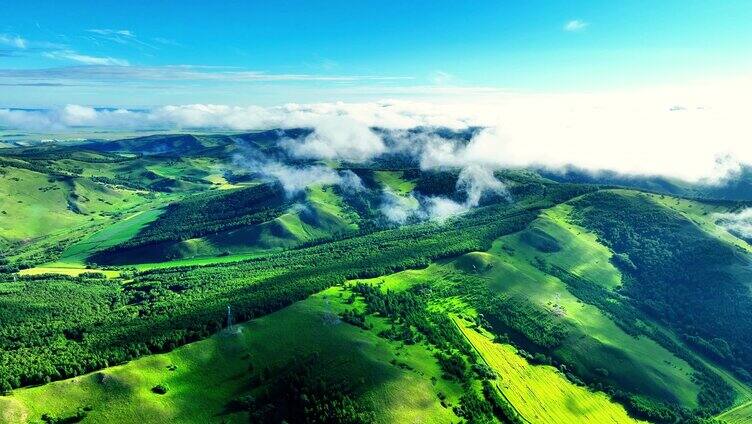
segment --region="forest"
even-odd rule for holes
[[[386,156],[368,164],[341,164],[337,172],[351,172],[363,187],[356,190],[324,184],[290,195],[279,182],[223,163],[242,145],[287,160],[274,144],[274,132],[236,137],[145,137],[95,147],[9,149],[0,159],[7,180],[34,188],[34,195],[53,194],[44,205],[71,228],[66,236],[20,225],[21,237],[4,239],[0,278],[0,390],[11,400],[14,393],[125,366],[217,337],[228,325],[228,307],[236,323],[248,323],[283,312],[337,287],[349,294],[335,320],[403,349],[426,349],[438,373],[429,379],[442,408],[465,422],[527,423],[532,416],[510,397],[505,377],[467,336],[470,330],[489,338],[495,346],[512,347],[531,369],[552,368],[565,387],[603,396],[634,418],[657,423],[706,423],[748,398],[740,387],[750,383],[750,299],[744,282],[750,277],[743,241],[730,242],[709,232],[713,211],[733,211],[744,206],[744,202],[697,200],[595,184],[556,182],[530,170],[498,170],[491,175],[504,184],[505,194],[480,195],[478,206],[448,218],[431,219],[415,214],[399,224],[384,218],[385,194],[418,208],[437,198],[461,204],[469,194],[458,189],[459,169],[422,170],[404,158]],[[384,413],[365,399],[364,385],[318,370],[327,361],[314,350],[283,365],[248,364],[248,391],[224,400],[223,410],[259,422],[381,422]],[[577,313],[571,317],[559,298],[563,294],[592,309],[588,319],[612,322],[611,331],[660,351],[665,359],[656,373],[671,372],[682,388],[650,387],[645,368],[621,371],[603,361],[626,361],[627,366],[646,366],[625,347],[614,348],[592,336]],[[238,254],[217,249],[178,256],[160,264],[144,253],[170,243],[220,243],[235,230],[271,231],[262,237],[297,237],[292,243]],[[78,422],[96,414],[80,403],[75,410],[46,410],[38,417],[48,422]],[[372,281],[416,271],[432,277],[395,291]],[[553,216],[560,225],[574,226],[569,237],[586,244],[592,263],[574,255],[572,240],[540,222]],[[178,393],[167,383],[148,386],[151,396],[175,397]],[[387,363],[402,372],[417,373],[409,357],[396,357]],[[17,217],[31,210],[23,201],[3,204],[2,211]],[[535,297],[554,283],[562,292],[546,299]],[[610,268],[613,275],[582,273],[582,267]],[[687,204],[698,209],[690,216],[678,212]],[[523,292],[512,288],[517,280],[529,285]],[[619,277],[614,288],[601,280]],[[301,160],[293,166],[322,166]]]

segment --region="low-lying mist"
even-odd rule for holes
[[[752,241],[752,208],[747,208],[735,213],[719,213],[714,215],[718,224],[726,229],[733,234],[741,238]]]
[[[363,150],[359,150],[357,155],[351,155],[352,151],[346,143],[333,143],[321,151],[310,148],[325,139],[325,134],[318,129],[297,139],[281,138],[278,144],[283,148],[284,154],[272,157],[240,139],[234,139],[240,150],[233,156],[233,164],[244,169],[266,180],[278,182],[284,190],[288,197],[293,197],[313,185],[336,185],[346,192],[358,192],[366,189],[360,177],[348,169],[335,169],[310,160],[339,159],[351,164],[362,165],[385,154],[404,153],[413,161],[420,161],[419,157],[410,156],[419,155],[422,150],[419,145],[426,142],[411,144],[417,148],[406,152],[401,147],[404,140],[402,137],[390,137],[390,142],[386,143],[374,132],[366,128],[369,136],[378,141],[379,146],[378,152],[363,156]],[[510,200],[511,198],[504,184],[495,177],[491,168],[478,165],[471,165],[460,169],[455,188],[457,197],[464,197],[462,202],[449,197],[436,195],[424,195],[417,193],[397,194],[387,187],[381,188],[379,210],[387,221],[400,224],[412,221],[431,219],[444,219],[478,206],[483,196],[487,194],[493,194]],[[331,155],[332,147],[341,145],[346,154],[342,156]],[[294,161],[299,158],[305,158],[309,160],[305,162]],[[356,138],[349,141],[356,142]]]

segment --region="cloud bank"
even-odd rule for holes
[[[340,159],[355,162],[364,162],[385,152],[386,147],[382,139],[366,126],[359,123],[352,118],[341,116],[326,117],[317,120],[314,124],[315,131],[301,141],[288,139],[282,141],[282,145],[291,152],[294,157],[310,159]]]
[[[277,107],[206,105],[201,104],[164,106],[146,110],[102,110],[73,105],[42,111],[0,109],[0,126],[11,129],[61,132],[73,127],[132,129],[173,129],[177,130],[218,129],[241,131],[262,129],[304,127],[313,128],[314,132],[303,140],[287,140],[285,146],[293,156],[301,158],[336,159],[359,162],[397,149],[418,157],[423,168],[477,166],[489,169],[534,166],[556,169],[571,165],[590,171],[609,170],[628,175],[659,175],[694,182],[716,182],[732,176],[744,165],[752,164],[752,127],[749,123],[747,102],[752,96],[752,80],[741,79],[719,83],[700,83],[691,87],[671,87],[623,92],[565,94],[499,93],[475,99],[442,104],[405,101],[386,101],[363,103],[290,104]],[[410,134],[405,130],[416,127],[442,127],[461,129],[471,126],[482,127],[468,143],[462,143],[433,136]],[[374,127],[390,129],[392,135],[402,133],[395,142],[387,146],[381,133],[373,131]]]

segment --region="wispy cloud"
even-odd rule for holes
[[[88,65],[90,65],[124,67],[129,65],[127,60],[108,57],[94,56],[82,54],[72,50],[60,50],[56,51],[44,52],[42,56],[52,59],[58,59],[69,60]]]
[[[58,49],[64,49],[67,47],[62,44],[53,42],[37,40],[31,40],[21,36],[20,35],[0,33],[0,46],[5,46],[19,54],[24,52],[29,53],[38,52],[43,50]]]
[[[563,30],[569,32],[577,32],[584,31],[589,25],[589,23],[579,19],[575,19],[567,22],[563,25]]]
[[[129,30],[123,30],[101,29],[90,29],[86,31],[88,32],[105,36],[117,36],[130,37],[134,37],[134,33]]]
[[[735,213],[718,213],[714,215],[718,224],[726,229],[733,234],[748,240],[752,239],[752,208],[747,208]]]
[[[0,44],[20,49],[26,49],[28,46],[28,41],[25,39],[17,35],[0,34]]]
[[[43,53],[48,58],[71,60],[91,66],[77,66],[35,69],[0,69],[0,78],[30,79],[97,81],[201,81],[246,82],[305,81],[335,82],[388,81],[411,80],[411,77],[391,76],[355,75],[275,74],[249,70],[239,70],[231,68],[182,65],[149,67],[145,66],[129,66],[127,61],[110,57],[100,57],[84,55],[71,50],[62,50]]]
[[[454,81],[455,79],[454,75],[444,71],[440,70],[435,70],[430,75],[430,79],[434,84],[439,85],[445,85],[450,83]]]
[[[156,43],[168,46],[178,47],[182,47],[182,44],[174,40],[168,38],[160,37],[156,37],[154,38],[150,39]]]
[[[107,41],[125,45],[135,45],[155,49],[155,46],[139,39],[133,31],[126,29],[88,29],[86,32],[90,34],[95,41]]]
[[[37,83],[30,82],[26,83],[0,83],[0,86],[7,86],[16,87],[14,86],[23,87],[53,87],[76,86],[74,85],[59,83],[55,83],[39,82]]]

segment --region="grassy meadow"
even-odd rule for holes
[[[321,359],[320,372],[330,378],[356,382],[356,389],[362,401],[373,405],[378,414],[378,422],[414,422],[437,423],[452,421],[456,418],[450,409],[442,407],[436,394],[440,390],[455,401],[460,390],[456,384],[439,380],[441,373],[428,348],[422,345],[406,346],[380,338],[372,331],[366,331],[340,321],[338,314],[345,308],[343,288],[334,287],[278,312],[236,326],[234,331],[225,331],[205,340],[189,344],[168,353],[149,356],[98,372],[37,387],[17,390],[9,397],[0,397],[0,419],[6,423],[37,422],[44,413],[64,417],[73,415],[78,408],[92,407],[84,422],[141,422],[145,423],[182,422],[245,422],[246,416],[225,412],[227,402],[248,391],[251,369],[259,367],[284,367],[303,355],[317,353]],[[153,393],[151,389],[157,385],[165,385],[169,391],[163,395]]]
[[[633,259],[650,256],[662,269],[701,251],[719,270],[681,300],[703,300],[719,286],[743,300],[751,278],[752,246],[717,224],[718,214],[736,211],[744,204],[702,201],[603,186],[555,183],[529,171],[503,171],[513,200],[483,197],[480,207],[443,221],[411,217],[404,225],[386,221],[384,199],[398,197],[405,209],[425,208],[426,199],[441,196],[462,202],[456,187],[459,171],[423,171],[396,161],[353,166],[365,183],[357,190],[316,183],[294,193],[236,160],[248,146],[275,157],[281,153],[273,141],[282,135],[271,132],[232,136],[183,134],[111,141],[86,149],[32,148],[0,157],[0,266],[0,352],[0,390],[0,423],[53,422],[231,423],[255,420],[254,411],[294,404],[276,384],[311,360],[309,380],[345,395],[320,402],[366,409],[377,423],[642,423],[646,412],[635,407],[635,399],[648,399],[648,413],[668,409],[676,413],[659,424],[712,415],[729,424],[752,422],[752,391],[726,336],[704,340],[669,316],[651,315],[629,289],[637,280]],[[638,232],[655,218],[665,218],[688,242],[671,250],[650,235]],[[612,233],[598,230],[601,217],[639,203],[648,211]],[[316,165],[340,172],[353,165],[342,161],[297,161],[290,166]],[[224,308],[229,303],[243,322],[225,331]],[[699,249],[711,241],[719,248],[717,258]],[[680,304],[670,297],[658,309]],[[728,308],[740,315],[742,302]]]
[[[644,422],[630,418],[623,406],[611,400],[606,394],[595,392],[572,383],[556,368],[544,365],[532,365],[519,355],[513,346],[494,343],[486,336],[470,328],[462,320],[454,319],[469,341],[479,353],[485,362],[497,372],[499,376],[494,383],[497,387],[527,422],[546,424],[573,424],[585,422],[618,424]]]

